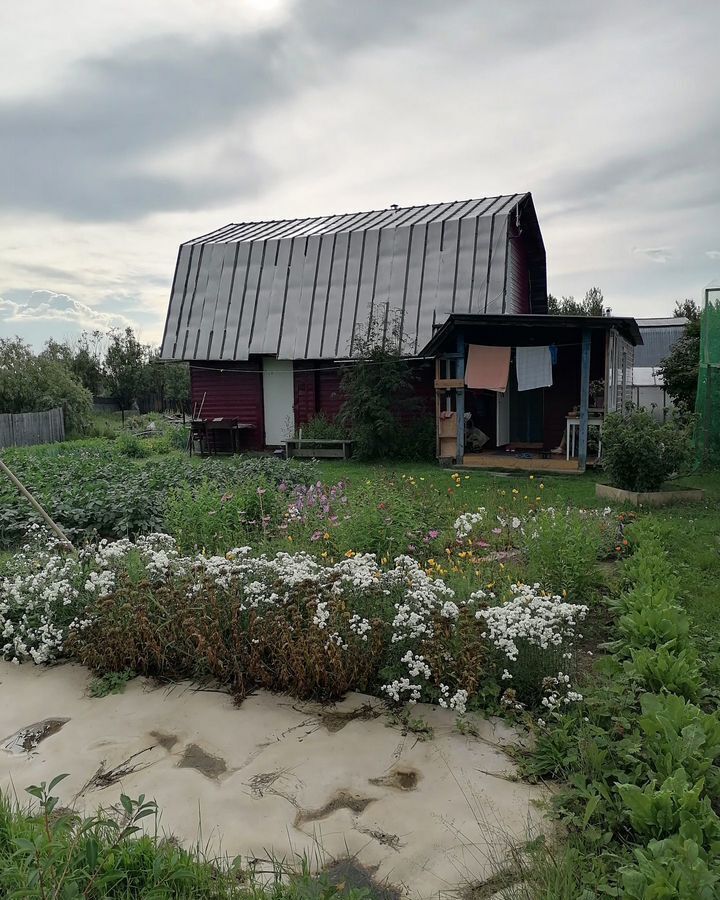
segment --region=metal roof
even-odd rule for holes
[[[412,355],[431,338],[433,325],[452,312],[513,312],[506,308],[506,251],[510,227],[527,235],[531,309],[540,313],[546,310],[545,253],[530,193],[446,203],[313,218],[232,224],[187,242],[180,246],[161,352],[162,359],[231,361],[265,353],[287,359],[324,359],[352,357],[354,343],[367,321],[399,313],[408,352]]]
[[[682,335],[688,319],[678,317],[671,319],[639,319],[638,323],[643,339],[643,346],[636,351],[635,355],[634,364],[639,367],[650,367],[659,366],[663,360],[668,356],[672,348]]]
[[[421,356],[435,356],[448,347],[456,329],[460,328],[472,338],[473,329],[488,343],[499,343],[510,346],[542,345],[558,341],[558,333],[565,331],[580,332],[585,329],[605,331],[614,329],[635,346],[642,344],[642,338],[635,319],[627,317],[560,315],[542,315],[450,314],[421,352]],[[486,336],[491,329],[495,333],[496,342]]]

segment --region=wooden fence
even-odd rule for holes
[[[26,446],[52,442],[64,441],[65,436],[63,411],[60,407],[48,411],[13,414],[0,414],[0,448],[15,446]]]

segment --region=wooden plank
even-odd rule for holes
[[[460,389],[464,389],[464,378],[455,378],[445,379],[439,378],[435,380],[434,385],[437,390]]]

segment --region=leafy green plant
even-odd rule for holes
[[[92,679],[88,688],[88,692],[92,698],[100,698],[115,694],[123,693],[128,682],[135,677],[135,673],[131,670],[124,670],[120,672],[109,672],[101,676]]]
[[[623,895],[628,900],[697,900],[716,900],[720,883],[720,868],[709,865],[696,842],[676,837],[661,841],[651,841],[645,849],[636,849],[635,854],[636,860],[634,865],[624,867],[621,871]]]
[[[645,689],[651,692],[659,692],[663,690],[679,695],[689,700],[697,700],[700,691],[701,675],[695,651],[688,647],[677,652],[672,648],[662,646],[658,648],[643,647],[637,650],[631,650],[631,659],[625,662],[625,670],[633,679],[639,681]]]
[[[657,491],[670,475],[681,472],[689,465],[691,458],[691,443],[689,431],[672,420],[666,423],[657,423],[647,410],[637,409],[626,414],[614,413],[607,416],[603,430],[603,466],[608,471],[612,485],[630,491]]]
[[[720,755],[720,720],[717,713],[707,713],[681,696],[673,694],[645,694],[640,697],[641,715],[637,722],[646,742],[645,751],[647,759],[659,777],[668,778],[679,768],[684,768],[693,782],[703,777],[716,789],[718,785],[718,770],[716,764]]]
[[[644,787],[632,784],[617,785],[631,825],[638,836],[644,839],[663,839],[679,833],[682,838],[692,840],[714,856],[720,848],[720,820],[712,809],[708,796],[703,797],[704,781],[700,779],[692,785],[684,769],[679,769],[659,785],[654,778]]]

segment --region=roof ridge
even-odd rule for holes
[[[361,223],[364,218],[387,214],[390,218],[386,221],[373,222],[372,228],[392,227],[392,218],[404,212],[415,211],[415,216],[422,217],[422,210],[443,211],[429,221],[451,221],[456,217],[449,213],[454,209],[459,213],[468,206],[472,209],[484,203],[490,204],[477,216],[494,215],[492,208],[498,201],[505,200],[505,204],[494,212],[506,214],[510,211],[504,208],[512,199],[518,202],[531,195],[529,191],[519,193],[494,195],[423,204],[395,205],[374,209],[303,217],[262,219],[231,222],[201,235],[190,238],[183,242],[183,246],[218,240],[237,229],[246,229],[252,232],[257,232],[246,238],[241,235],[229,239],[228,242],[260,241],[273,238],[273,235],[264,236],[263,231],[269,229],[277,230],[282,225],[300,227],[301,233],[292,237],[304,237],[303,231],[323,220],[328,220],[328,227],[333,228],[338,224],[338,220],[347,219],[349,223],[354,219]],[[371,230],[362,226],[355,228],[349,228],[348,231]],[[323,234],[322,228],[314,234]],[[411,222],[407,227],[417,223]],[[472,214],[467,218],[473,218]]]

